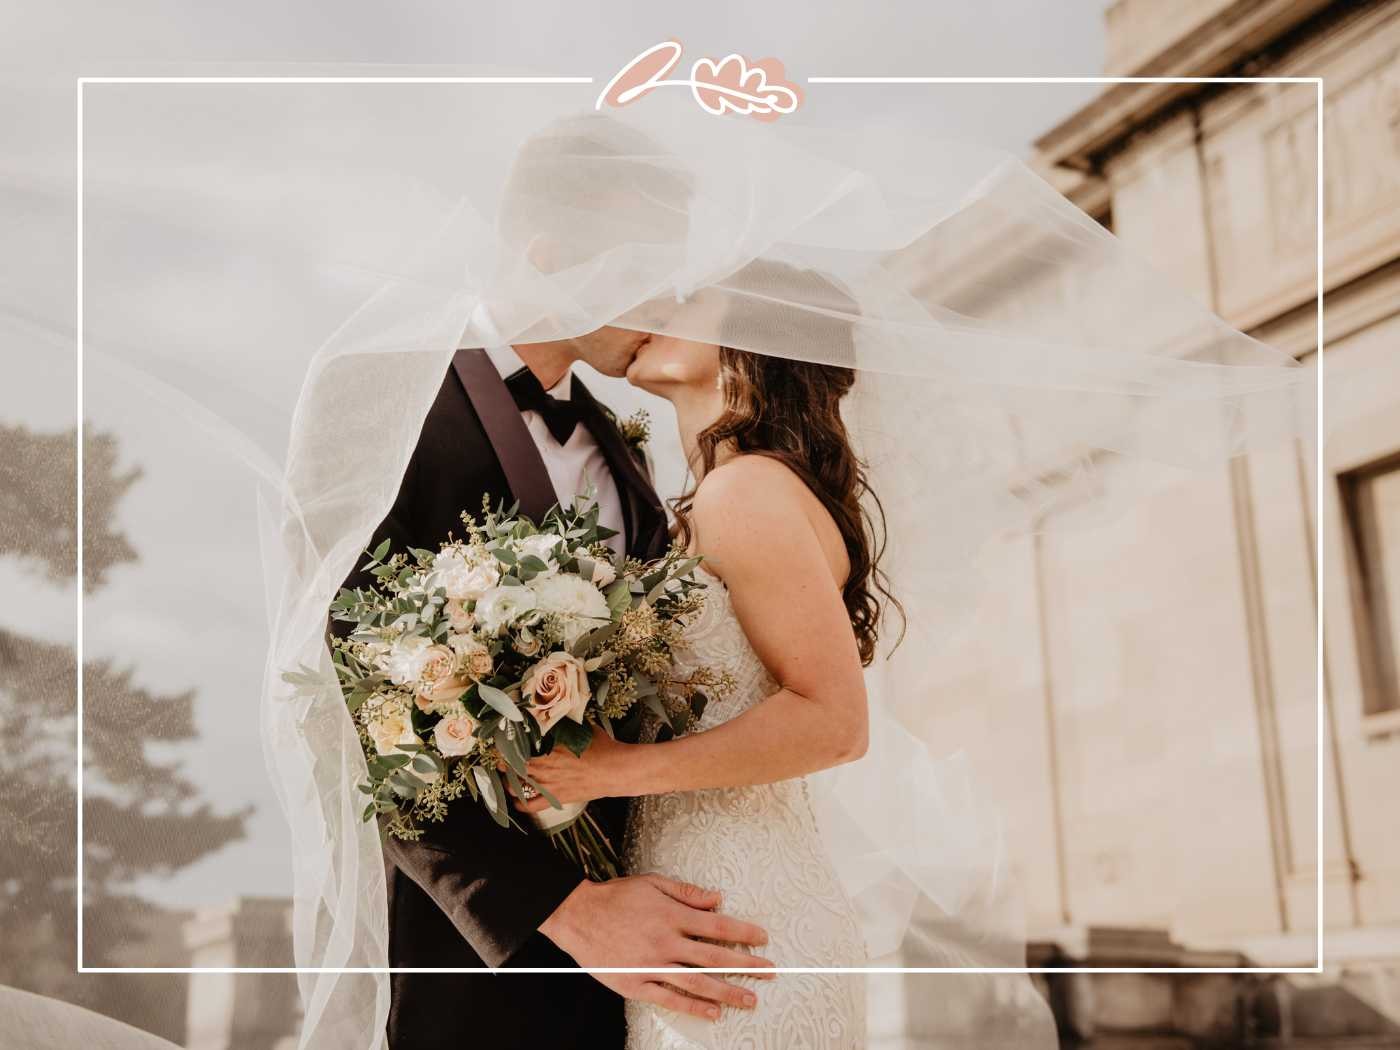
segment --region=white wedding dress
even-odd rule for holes
[[[722,892],[724,913],[763,926],[770,942],[758,953],[782,967],[852,967],[866,964],[866,953],[854,908],[842,890],[818,830],[804,778],[766,785],[672,793],[637,798],[631,808],[623,855],[629,874],[655,872]],[[724,1007],[718,1023],[690,1017],[643,1002],[627,1000],[628,1050],[854,1050],[865,1046],[865,979],[861,973],[781,974],[770,982],[738,974],[734,979],[753,987],[759,999],[755,1010]],[[719,579],[706,572],[709,582],[705,606],[688,627],[675,655],[680,671],[703,666],[732,674],[737,688],[722,700],[711,700],[697,727],[705,729],[733,718],[770,695],[778,688],[748,641],[734,613],[727,590]],[[649,714],[641,739],[653,740],[660,722]]]

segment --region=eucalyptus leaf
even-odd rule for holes
[[[555,795],[530,777],[526,776],[521,778],[532,787],[536,789],[545,800],[552,806],[556,808],[562,808],[561,804]]]
[[[654,690],[650,693],[638,696],[654,714],[665,723],[670,724],[671,717],[664,703]]]
[[[506,809],[506,800],[504,788],[495,768],[477,766],[473,774],[478,776],[478,784],[482,790],[482,800],[498,825],[502,827],[509,827],[510,819]]]
[[[497,748],[505,762],[518,774],[525,774],[527,757],[521,745],[519,733],[512,731],[503,723],[498,729],[494,739]]]
[[[524,715],[516,704],[506,693],[495,687],[482,682],[478,686],[478,693],[481,699],[492,708],[514,723],[524,721]]]
[[[692,557],[680,563],[671,573],[672,577],[682,577],[687,575],[692,572],[704,560],[700,557]]]
[[[563,745],[577,756],[581,756],[592,741],[593,731],[591,725],[577,723],[568,718],[563,718],[552,728],[552,735],[557,743]]]
[[[603,625],[581,636],[572,648],[573,655],[580,656],[595,650],[604,644],[614,636],[621,627],[620,621],[614,621]]]
[[[523,796],[520,776],[512,769],[508,766],[503,772],[506,781],[509,786],[510,793],[519,798]]]
[[[631,595],[629,583],[626,579],[620,579],[611,584],[604,593],[610,612],[615,619],[631,607]]]

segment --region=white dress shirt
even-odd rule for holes
[[[596,491],[600,524],[617,532],[607,543],[620,554],[626,549],[622,504],[616,482],[601,450],[586,426],[581,422],[562,446],[555,439],[543,417],[535,411],[525,410],[521,414],[540,453],[560,504],[567,507],[591,482]],[[509,345],[487,347],[487,353],[503,379],[525,366],[518,353]],[[572,368],[546,393],[566,402],[571,399]]]

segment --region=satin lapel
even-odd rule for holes
[[[598,444],[618,486],[622,502],[626,529],[626,548],[629,553],[642,558],[656,557],[665,549],[666,516],[660,500],[615,424],[576,374],[572,383],[571,396],[579,407],[580,417]]]
[[[484,349],[458,349],[453,359],[453,366],[498,458],[511,490],[509,494],[491,494],[497,498],[512,497],[519,502],[519,512],[537,521],[558,501],[541,455],[509,390]],[[477,508],[464,508],[474,512]]]

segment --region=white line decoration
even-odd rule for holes
[[[801,104],[803,96],[797,85],[788,80],[782,61],[771,57],[752,60],[734,52],[719,59],[699,58],[692,63],[689,79],[665,79],[681,60],[683,48],[681,42],[673,39],[656,44],[640,53],[611,78],[596,100],[595,109],[628,105],[660,86],[688,87],[698,105],[712,115],[721,116],[729,112],[767,122],[795,111]]]

